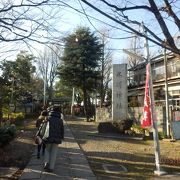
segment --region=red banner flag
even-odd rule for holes
[[[143,118],[141,122],[141,126],[142,128],[149,127],[152,125],[151,112],[150,102],[151,103],[149,92],[149,80],[150,76],[149,71],[150,73],[149,69],[150,71],[150,66],[149,62],[146,66],[146,77],[145,90],[144,103],[144,107]]]

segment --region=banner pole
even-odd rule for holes
[[[159,138],[158,133],[157,120],[155,109],[154,96],[153,90],[153,86],[151,72],[151,64],[149,64],[149,91],[150,97],[151,103],[150,101],[151,113],[152,121],[153,137],[154,141],[155,155],[155,160],[156,170],[153,172],[157,175],[162,175],[167,174],[166,172],[161,169],[160,164],[160,149]]]
[[[153,132],[154,145],[155,151],[155,160],[156,170],[153,172],[157,175],[162,175],[167,174],[164,170],[163,172],[160,166],[160,149],[158,133],[157,120],[155,109],[154,97],[153,88],[152,74],[151,65],[151,61],[149,53],[149,47],[147,38],[145,38],[145,43],[147,63],[147,68],[149,68],[149,92],[150,100],[151,116]],[[142,23],[144,33],[147,37],[147,31],[145,31],[144,26]]]

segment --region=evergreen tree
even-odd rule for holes
[[[62,58],[62,64],[59,70],[60,77],[63,83],[71,87],[75,87],[75,88],[80,90],[83,94],[84,108],[87,119],[88,120],[90,115],[89,112],[90,112],[88,108],[90,104],[89,103],[90,95],[96,88],[97,87],[96,82],[101,78],[100,73],[98,70],[98,68],[100,64],[100,59],[102,55],[102,44],[100,44],[98,37],[95,36],[95,34],[91,33],[89,29],[90,28],[80,27],[73,33],[65,38],[65,45],[64,54]]]
[[[2,77],[1,77],[4,83],[2,84],[2,88],[0,91],[5,102],[5,103],[10,104],[14,104],[15,106],[14,112],[15,111],[17,102],[18,103],[25,103],[28,101],[32,101],[32,91],[31,87],[32,73],[36,72],[35,71],[35,67],[32,64],[32,60],[34,60],[34,56],[33,56],[29,54],[25,51],[21,51],[17,56],[16,60],[14,61],[4,61],[0,67],[2,71]],[[2,89],[6,89],[6,91],[2,91]]]

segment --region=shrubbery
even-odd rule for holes
[[[4,146],[9,143],[9,142],[15,138],[17,131],[16,125],[20,125],[22,124],[25,117],[25,114],[21,112],[19,113],[10,113],[5,109],[3,112],[3,119],[0,125],[0,147]]]
[[[99,123],[98,128],[98,132],[101,133],[122,133],[124,134],[126,130],[128,130],[132,127],[133,123],[133,120],[128,119],[126,120],[122,120],[118,122],[103,122]]]
[[[25,114],[21,112],[17,113],[4,113],[3,115],[3,119],[6,123],[6,121],[10,121],[10,123],[18,125],[21,124],[22,120],[24,120],[25,116]]]
[[[139,125],[135,124],[133,124],[131,128],[131,130],[135,132],[135,134],[139,134],[143,135],[145,132],[145,130]],[[149,134],[148,128],[146,131],[148,131]]]
[[[153,140],[153,133],[151,128],[148,128],[144,129],[139,125],[134,124],[131,128],[132,131],[137,135],[141,135],[142,136],[144,140]],[[164,132],[160,132],[162,131],[158,132],[158,136],[160,140],[164,139],[165,137],[165,136]]]
[[[16,127],[14,124],[9,125],[11,124],[7,124],[0,127],[0,145],[1,147],[7,144],[16,136],[16,130],[17,132]]]

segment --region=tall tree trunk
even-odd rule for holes
[[[0,95],[0,126],[1,126],[3,114],[2,109],[2,99]]]
[[[84,113],[86,117],[86,120],[89,121],[88,109],[87,96],[87,92],[85,87],[83,88],[83,92],[84,100],[83,98],[84,104]]]

